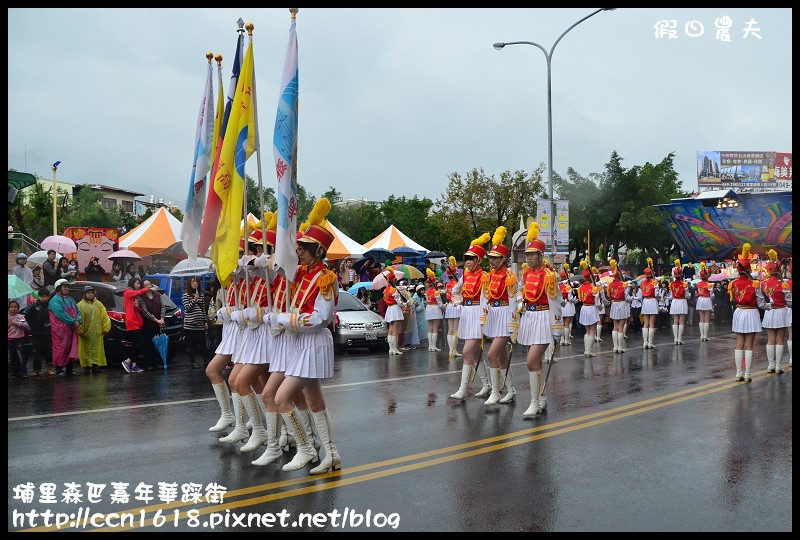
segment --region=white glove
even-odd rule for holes
[[[256,258],[255,263],[254,263],[256,267],[264,268],[268,268],[269,266],[269,257],[265,254],[263,254]]]
[[[271,314],[269,318],[270,330],[273,336],[277,336],[284,331],[284,327],[280,323],[279,319],[281,314]]]
[[[260,307],[249,307],[244,310],[243,315],[243,319],[247,324],[249,328],[255,328],[262,324],[262,318],[260,315]]]
[[[771,310],[772,308],[772,302],[768,303],[767,303],[765,307],[766,310]]]
[[[223,322],[228,322],[230,321],[230,317],[229,312],[230,308],[220,308],[217,312],[217,319]]]
[[[245,321],[243,319],[243,312],[240,310],[234,310],[231,314],[231,320],[240,326],[244,326],[245,325]]]

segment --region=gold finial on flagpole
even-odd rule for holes
[[[290,8],[289,10],[291,14],[291,19],[294,20],[299,10],[299,8]]]
[[[246,31],[247,29],[248,35],[248,36],[252,37],[252,33],[254,28],[254,24],[252,22],[248,22],[245,26]]]
[[[219,53],[215,55],[215,59],[218,65],[218,67],[221,67],[222,59],[223,61],[223,56]]]
[[[208,51],[205,55],[207,59],[209,64],[211,63],[214,56],[213,52]]]

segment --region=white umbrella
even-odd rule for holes
[[[47,254],[47,250],[41,250],[33,253],[28,257],[28,265],[40,265],[48,259]],[[62,256],[57,253],[55,259],[56,263]]]
[[[62,235],[53,235],[45,238],[40,245],[43,250],[47,250],[52,249],[59,253],[76,253],[77,249],[76,245],[72,239]]]
[[[189,259],[183,260],[176,264],[170,272],[169,275],[175,275],[198,274],[206,273],[212,271],[213,265],[211,259],[199,257],[193,260]]]
[[[387,277],[388,271],[385,271],[380,274],[374,278],[368,290],[379,290],[388,286]],[[394,271],[395,277],[398,281],[404,278],[405,274],[401,271]]]
[[[117,251],[116,251],[107,257],[108,259],[117,260],[140,260],[143,258],[135,252],[131,250],[122,249]]]

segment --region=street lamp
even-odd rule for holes
[[[552,100],[551,77],[551,68],[552,56],[555,48],[564,36],[571,30],[584,21],[603,11],[612,11],[617,8],[599,8],[590,14],[584,17],[573,24],[564,31],[553,44],[549,52],[541,45],[537,43],[529,41],[503,42],[494,43],[493,46],[496,50],[501,50],[507,45],[526,44],[531,45],[536,47],[544,53],[546,59],[547,71],[547,98],[548,142],[548,190],[551,245],[551,264],[555,265],[556,246],[555,233],[553,190],[554,186],[553,181],[553,161],[552,138]]]
[[[60,165],[61,161],[57,161],[52,164],[53,178],[53,235],[57,235],[57,192],[56,175],[57,167]]]

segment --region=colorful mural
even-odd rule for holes
[[[745,241],[750,243],[754,252],[764,254],[770,249],[775,249],[781,258],[792,256],[792,200],[790,191],[736,194],[740,206],[733,208],[717,208],[715,199],[675,199],[669,204],[654,206],[688,261],[732,259]]]
[[[117,228],[90,227],[70,227],[65,230],[64,235],[76,242],[77,252],[77,257],[81,274],[88,264],[91,257],[98,257],[101,266],[110,274],[113,263],[107,257],[118,249],[119,232]]]

